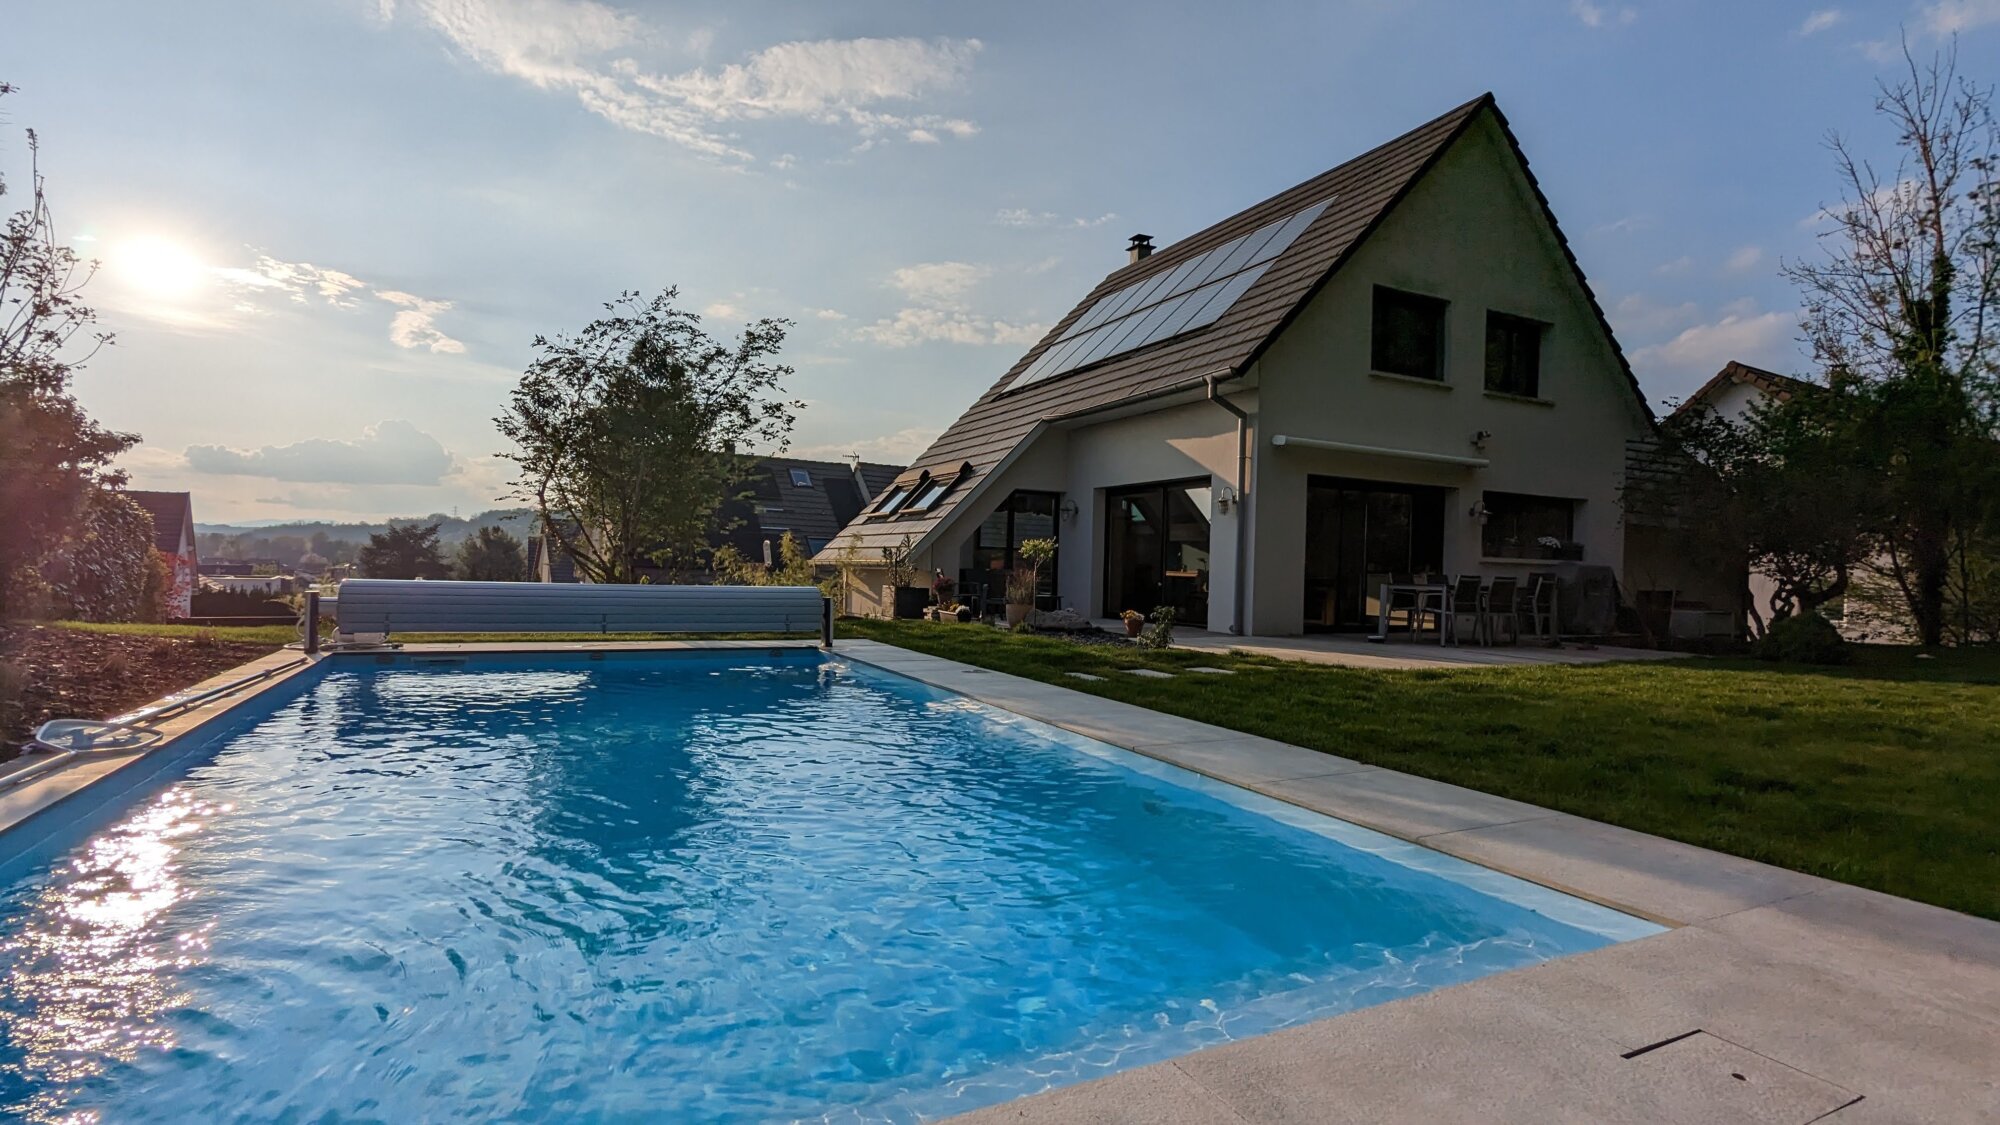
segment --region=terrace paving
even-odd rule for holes
[[[1242,1125],[1444,1123],[1771,1123],[1779,1125],[2000,1121],[2000,924],[1513,801],[874,642],[843,641],[837,652],[1030,717],[1674,927],[1668,932],[1264,1035],[963,1115],[955,1125],[1221,1122]]]

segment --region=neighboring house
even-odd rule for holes
[[[199,564],[190,493],[128,490],[124,494],[145,509],[152,518],[154,529],[154,545],[167,562],[169,570],[169,586],[164,600],[168,617],[187,617],[191,615],[191,600],[198,581]]]
[[[1627,440],[1651,434],[1654,420],[1504,117],[1488,94],[1370,152],[1154,253],[1147,236],[1134,236],[1127,263],[1111,273],[985,393],[817,559],[869,561],[846,611],[880,613],[881,553],[909,537],[916,571],[941,570],[996,593],[1025,538],[1054,537],[1061,545],[1042,599],[1098,616],[1171,604],[1185,624],[1271,636],[1372,626],[1376,586],[1391,574],[1424,572],[1522,576],[1553,569],[1606,591],[1625,558],[1619,499]]]
[[[710,547],[733,546],[748,560],[777,559],[784,535],[793,534],[809,553],[819,552],[905,469],[901,466],[864,462],[857,457],[844,461],[824,461],[774,456],[751,459],[743,477],[732,486],[733,497],[718,508]],[[560,549],[551,550],[541,535],[527,541],[530,581],[580,582],[573,559]]]
[[[1878,572],[1887,570],[1886,560],[1877,560],[1877,565],[1864,564],[1851,576],[1849,595],[1821,609],[1849,640],[1906,643],[1914,641],[1915,629],[1900,592]],[[1740,422],[1756,404],[1767,401],[1785,402],[1817,388],[1815,384],[1731,360],[1712,378],[1675,408],[1675,416],[1707,409],[1732,422]],[[1776,583],[1765,574],[1751,568],[1743,579],[1748,604],[1765,624],[1773,618]]]

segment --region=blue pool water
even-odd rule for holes
[[[338,659],[145,790],[121,797],[0,869],[0,1113],[38,1121],[712,1121],[925,1119],[1654,931],[1651,925],[836,658],[742,651],[605,658],[480,657],[459,666]]]

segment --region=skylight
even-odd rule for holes
[[[1213,323],[1222,316],[1332,201],[1328,198],[1216,247],[1177,266],[1149,276],[1099,299],[1009,385],[1011,391]]]
[[[802,488],[812,488],[812,479],[809,471],[801,468],[790,468],[789,475],[792,486]]]

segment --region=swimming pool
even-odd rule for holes
[[[143,789],[67,811],[69,825],[0,865],[0,1111],[39,1121],[100,1113],[103,1120],[913,1120],[946,1115],[1287,1025],[1659,931],[1639,920],[1003,712],[854,661],[802,650],[337,659],[262,696]]]

